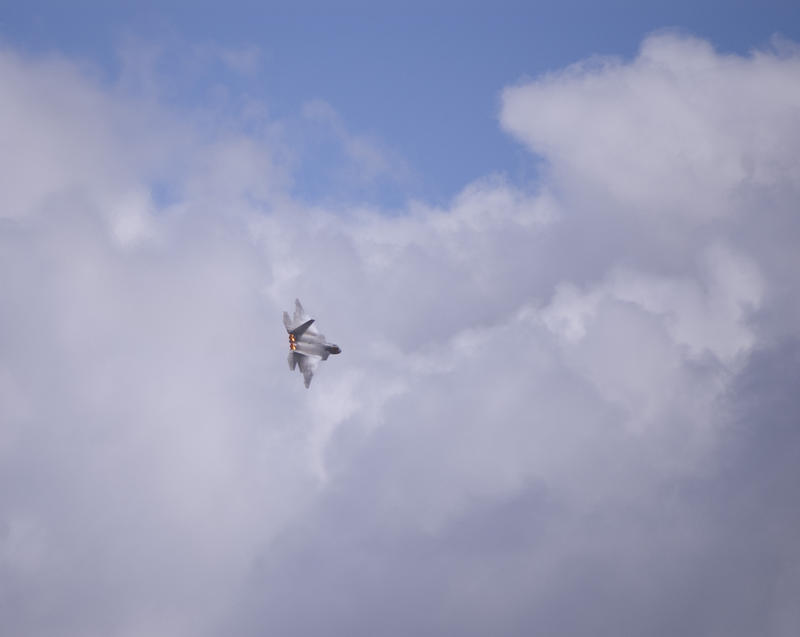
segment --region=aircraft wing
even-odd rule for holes
[[[299,366],[304,378],[304,383],[306,388],[309,388],[311,380],[316,369],[319,359],[314,356],[310,356],[292,352],[294,354],[296,362]]]
[[[314,320],[306,313],[299,299],[296,299],[293,317],[290,319],[288,313],[284,312],[283,318],[286,329],[290,332],[296,332],[298,337],[303,333],[307,333],[310,335],[320,335],[313,323]]]
[[[304,334],[309,331],[315,319],[310,319],[290,331],[298,340]],[[309,332],[312,334],[315,332]]]

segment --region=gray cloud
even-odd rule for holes
[[[5,627],[16,634],[511,634],[794,635],[800,625],[798,531],[798,362],[797,149],[800,136],[798,56],[791,47],[739,57],[720,55],[702,41],[663,34],[646,40],[635,60],[586,63],[505,89],[500,124],[548,162],[539,184],[517,186],[496,175],[471,183],[444,209],[416,201],[396,216],[367,205],[332,210],[297,202],[271,125],[253,127],[253,104],[236,117],[213,110],[185,115],[128,84],[104,86],[67,60],[31,60],[6,51],[0,57],[5,152],[0,234],[0,600]],[[298,295],[345,354],[322,365],[310,392],[286,369],[280,314]]]

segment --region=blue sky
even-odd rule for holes
[[[221,82],[238,92],[264,100],[273,117],[292,117],[307,100],[322,99],[333,107],[351,133],[368,135],[404,160],[411,172],[401,183],[387,182],[368,193],[375,202],[399,206],[411,195],[444,202],[470,181],[491,172],[502,172],[521,184],[536,175],[537,162],[498,127],[499,93],[505,85],[563,67],[591,55],[634,56],[645,33],[672,27],[709,40],[722,52],[744,53],[778,34],[797,40],[800,35],[800,7],[795,2],[779,0],[766,1],[586,2],[473,2],[410,3],[400,7],[387,3],[349,2],[340,3],[310,2],[290,8],[283,2],[144,2],[6,3],[0,22],[0,32],[5,42],[35,52],[63,52],[97,65],[113,79],[119,72],[121,45],[130,38],[167,47],[168,52],[160,62],[175,99],[192,105],[210,100],[211,88]],[[169,57],[184,57],[188,46],[203,45],[258,48],[258,66],[244,78],[228,75],[220,65],[189,73]],[[297,175],[297,194],[315,200],[335,190],[327,167],[337,159],[323,144],[307,154]]]
[[[309,4],[291,12],[283,3],[28,3],[0,10],[0,625],[10,635],[245,637],[559,635],[564,637],[705,635],[795,637],[800,633],[800,394],[800,10],[795,3],[438,3],[436,8]],[[289,366],[282,314],[297,298],[341,353],[320,362],[309,389]]]

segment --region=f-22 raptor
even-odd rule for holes
[[[312,377],[320,360],[326,360],[330,354],[341,354],[341,348],[337,345],[326,341],[324,335],[320,333],[313,324],[316,320],[309,317],[298,299],[296,299],[294,314],[291,320],[287,312],[283,311],[283,321],[289,336],[289,348],[288,361],[290,369],[294,370],[298,366],[303,375],[305,387],[309,388]]]

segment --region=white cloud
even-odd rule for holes
[[[33,60],[21,58],[5,50],[0,61],[3,80],[0,120],[3,124],[3,152],[0,156],[0,176],[3,193],[2,218],[15,218],[33,213],[39,208],[79,188],[91,186],[93,192],[104,192],[118,181],[119,164],[112,138],[111,101],[108,96],[93,88],[91,82],[73,65],[61,59]],[[87,119],[87,112],[97,115]]]
[[[662,320],[675,345],[686,346],[692,356],[698,357],[709,351],[727,365],[732,364],[737,354],[748,352],[755,342],[755,336],[748,322],[749,316],[760,307],[763,282],[753,262],[718,245],[712,245],[700,255],[703,266],[698,278],[657,276],[626,269],[614,269],[607,280],[584,295],[572,285],[564,284],[559,287],[552,302],[543,312],[543,319],[548,327],[573,344],[585,337],[598,312],[598,306],[609,299],[633,304]]]
[[[771,53],[757,53],[747,58],[716,54],[706,41],[664,34],[646,39],[637,58],[629,63],[614,59],[590,60],[544,78],[504,90],[501,124],[536,152],[545,156],[565,189],[577,189],[588,198],[606,201],[610,196],[617,207],[637,215],[665,215],[689,224],[735,213],[742,201],[742,190],[796,182],[796,150],[800,141],[800,94],[796,80],[800,66],[795,54],[781,57]]]
[[[330,191],[322,196],[333,197],[339,195],[339,190],[354,189],[363,193],[365,188],[376,186],[382,182],[408,184],[412,177],[411,169],[400,155],[387,148],[373,135],[351,132],[340,115],[329,103],[321,99],[312,99],[302,105],[300,123],[294,123],[294,144],[300,143],[302,159],[306,164],[315,165],[326,161],[329,165],[317,169],[319,174],[328,184]]]
[[[243,75],[252,75],[258,70],[261,60],[262,53],[258,46],[251,45],[241,47],[219,48],[216,52],[226,65],[236,72]]]
[[[798,616],[790,609],[798,573],[795,540],[773,529],[799,522],[790,509],[796,482],[796,347],[798,314],[797,193],[800,76],[796,51],[723,57],[701,41],[662,34],[646,40],[636,60],[585,63],[505,90],[501,124],[546,159],[550,168],[534,190],[492,175],[469,185],[445,208],[414,201],[398,216],[367,205],[334,210],[302,204],[289,194],[294,184],[266,125],[255,133],[229,113],[202,110],[186,115],[127,84],[104,86],[68,61],[0,54],[0,136],[8,141],[0,218],[0,592],[11,631],[23,634],[445,634],[528,633],[593,634],[623,615],[631,620],[614,634],[674,634],[669,617],[681,617],[678,632],[764,633],[775,620],[787,633]],[[310,391],[286,367],[280,314],[298,295],[344,353],[322,364]],[[762,603],[733,603],[751,589],[780,591]],[[352,142],[338,119],[318,104],[316,113]],[[351,146],[354,160],[381,166],[376,157]],[[709,602],[699,608],[691,594],[703,590]],[[743,426],[752,444],[738,445]]]

